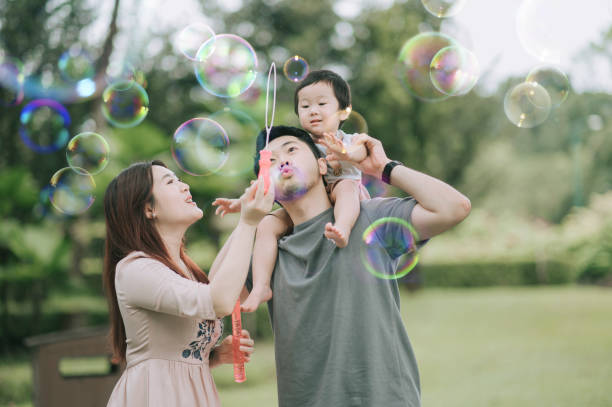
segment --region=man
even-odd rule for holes
[[[333,221],[333,209],[325,189],[323,177],[328,167],[308,133],[296,128],[280,126],[271,129],[268,148],[272,153],[272,170],[280,174],[275,179],[276,200],[284,207],[294,225],[293,232],[279,240],[279,252],[272,279],[273,298],[268,302],[274,334],[279,407],[342,407],[346,406],[391,407],[420,407],[420,384],[416,360],[400,315],[398,282],[394,279],[375,278],[362,263],[363,233],[375,220],[389,217],[404,220],[412,225],[422,242],[460,223],[470,213],[470,201],[455,189],[439,180],[411,169],[387,157],[380,141],[365,135],[357,136],[356,143],[363,143],[367,150],[367,157],[356,164],[366,174],[379,178],[404,191],[413,198],[379,198],[363,201],[347,247],[339,248],[323,236],[325,224]],[[397,266],[397,253],[382,246],[376,256],[387,271]],[[265,143],[265,133],[261,132],[257,141],[257,156]]]

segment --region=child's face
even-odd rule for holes
[[[301,126],[312,135],[316,138],[320,137],[325,132],[330,132],[335,134],[339,127],[340,121],[344,120],[348,117],[349,111],[343,110],[339,111],[339,103],[335,96],[332,86],[326,82],[317,82],[301,89],[298,94],[298,114]]]

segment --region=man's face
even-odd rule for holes
[[[281,136],[269,142],[268,149],[272,152],[271,159],[271,168],[270,172],[275,184],[275,198],[280,202],[285,202],[297,199],[318,183],[322,183],[322,176],[326,171],[325,159],[317,159],[306,143],[293,136]]]
[[[339,110],[339,103],[335,95],[332,85],[326,82],[317,82],[301,89],[298,93],[298,114],[301,126],[312,135],[316,138],[320,137],[324,132],[330,132],[335,134],[339,127],[341,121],[346,119],[349,115],[349,111],[343,110]]]

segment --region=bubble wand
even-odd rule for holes
[[[267,149],[269,140],[269,136],[274,119],[276,95],[276,71],[275,64],[272,62],[268,75],[266,95],[265,125],[266,133],[266,143],[264,149],[260,151],[259,167],[260,167],[258,177],[263,177],[264,181],[264,192],[267,193],[270,185],[269,172],[271,164],[271,151]],[[240,308],[240,301],[238,298],[232,313],[232,339],[233,355],[234,377],[235,382],[240,383],[246,381],[246,376],[243,357],[240,351],[240,341],[242,328]],[[268,101],[270,78],[272,71],[274,75],[273,102],[270,126],[268,126]]]

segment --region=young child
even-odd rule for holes
[[[351,99],[349,85],[339,75],[327,70],[312,71],[296,88],[294,96],[294,106],[301,125],[309,133],[324,155],[328,155],[328,150],[338,156],[360,161],[366,156],[365,146],[352,144],[353,134],[345,134],[339,127],[351,113]],[[351,230],[360,212],[360,198],[370,198],[361,183],[361,172],[349,161],[330,161],[325,179],[330,199],[334,207],[334,223],[328,223],[323,234],[341,248],[347,246]],[[254,312],[261,303],[269,300],[272,295],[270,281],[278,252],[277,241],[294,226],[282,207],[268,215],[259,224],[253,253],[253,289],[241,308],[244,312]],[[212,203],[217,206],[216,214],[223,214],[240,211],[239,200],[219,198]]]

